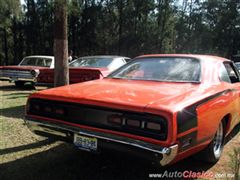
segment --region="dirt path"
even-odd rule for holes
[[[0,180],[11,179],[41,179],[45,180],[50,179],[82,179],[86,180],[101,179],[139,179],[149,179],[149,174],[154,174],[167,172],[184,171],[219,173],[232,173],[230,155],[235,147],[240,147],[240,127],[235,128],[235,131],[225,147],[223,155],[220,161],[213,166],[208,165],[196,160],[189,158],[167,168],[159,168],[143,160],[117,153],[105,153],[98,155],[88,153],[80,151],[71,145],[59,142],[53,142],[41,137],[32,134],[26,127],[23,120],[24,116],[24,107],[28,95],[36,90],[27,89],[25,90],[16,89],[13,84],[7,83],[1,83],[0,92],[1,107],[0,122]],[[37,87],[37,91],[45,88]],[[215,179],[227,179],[219,177]]]

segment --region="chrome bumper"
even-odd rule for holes
[[[19,78],[15,77],[17,78],[5,77],[0,77],[0,80],[4,81],[8,81],[12,82],[17,81],[22,81],[33,82],[37,82],[37,78]]]
[[[107,133],[92,131],[84,129],[63,124],[58,124],[46,122],[41,121],[41,122],[30,119],[31,120],[25,120],[25,122],[29,129],[33,132],[37,134],[39,134],[39,132],[60,137],[65,138],[69,137],[69,133],[76,133],[78,134],[96,138],[103,140],[108,140],[106,141],[118,143],[125,145],[129,145],[144,150],[146,150],[153,153],[162,155],[162,159],[160,161],[160,165],[164,166],[170,163],[176,156],[178,152],[178,145],[173,145],[169,147],[162,147],[158,145],[153,144],[142,141],[129,138],[115,135]]]
[[[0,80],[5,81],[10,81],[10,78],[8,77],[0,77]]]

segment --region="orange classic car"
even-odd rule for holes
[[[204,155],[202,159],[211,163],[217,162],[221,155],[224,144],[224,139],[240,121],[240,76],[235,66],[230,60],[219,57],[203,55],[165,54],[156,54],[137,57],[102,80],[98,80],[45,90],[33,94],[29,97],[26,109],[26,124],[36,134],[73,143],[80,149],[94,152],[109,149],[113,151],[129,152],[144,158],[159,162],[162,166],[171,164],[184,158],[194,154]]]

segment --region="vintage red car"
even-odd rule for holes
[[[54,56],[28,56],[21,61],[19,65],[15,66],[0,66],[0,80],[5,80],[16,83],[14,84],[19,87],[24,87],[25,83],[29,82],[33,85],[37,84],[40,85],[52,85],[54,81]],[[106,76],[110,73],[128,62],[131,59],[127,57],[116,56],[112,56],[108,55],[109,56],[90,56],[82,57],[73,61],[69,65],[69,74],[70,84],[75,83],[93,80],[97,79],[101,79]]]
[[[37,55],[33,56],[28,56],[23,59],[17,66],[1,66],[0,69],[0,80],[11,81],[9,82],[14,82],[16,86],[21,87],[23,87],[25,83],[29,82],[33,84],[35,84],[37,80],[37,78],[41,71],[45,69],[50,69],[54,68],[54,57],[52,56],[46,56]]]
[[[203,160],[214,163],[219,160],[224,144],[224,139],[240,121],[240,79],[239,74],[235,66],[230,60],[219,57],[204,55],[166,54],[139,56],[102,80],[98,80],[45,90],[33,94],[29,97],[26,109],[26,122],[29,128],[38,135],[46,136],[73,143],[81,149],[89,151],[100,151],[108,148],[114,151],[126,151],[159,162],[162,166],[173,163],[198,152],[203,155]]]
[[[93,80],[97,79],[101,79],[106,76],[111,72],[122,66],[128,62],[131,59],[127,57],[115,56],[106,55],[104,56],[87,56],[79,58],[69,63],[69,79],[71,84],[81,82]],[[42,69],[37,79],[37,83],[40,84],[53,84],[54,80],[54,69]]]

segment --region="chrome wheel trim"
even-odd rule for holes
[[[215,135],[213,142],[213,151],[216,158],[219,158],[221,154],[222,150],[223,142],[223,137],[224,135],[223,130],[223,126],[221,122],[218,128],[217,133]]]

